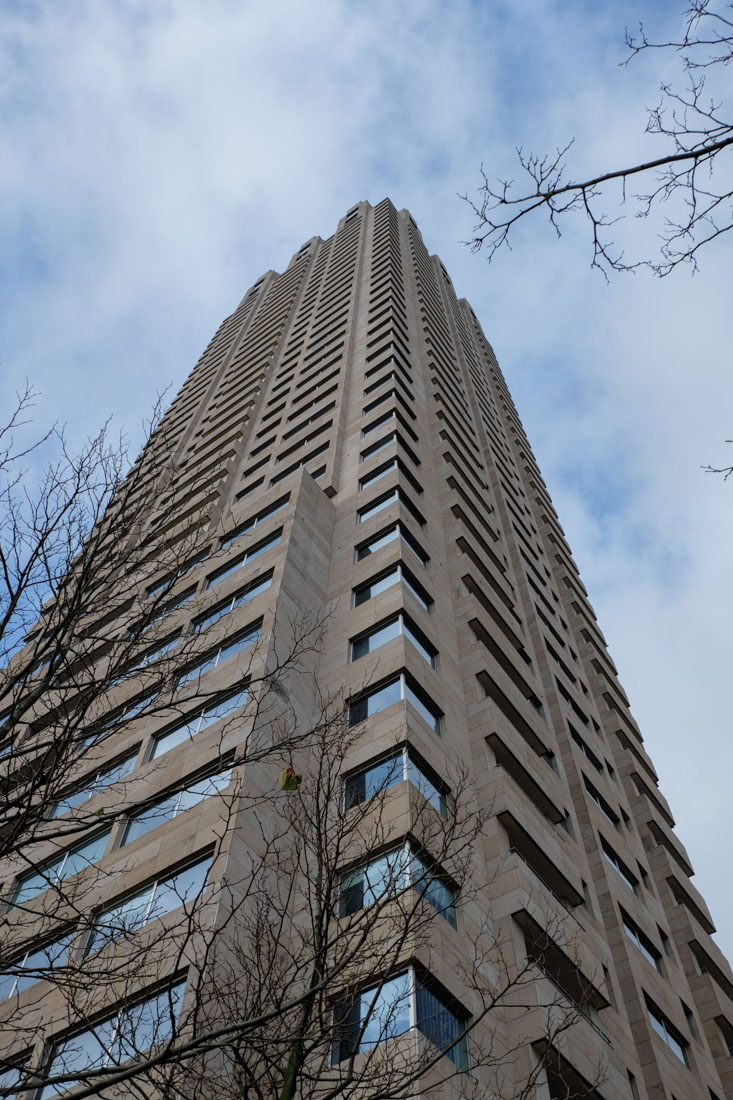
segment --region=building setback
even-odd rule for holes
[[[328,241],[313,237],[293,257],[285,272],[264,274],[220,327],[132,470],[141,506],[134,537],[147,553],[137,606],[164,592],[155,635],[186,653],[176,706],[146,710],[151,691],[108,684],[119,721],[84,772],[92,810],[109,796],[93,776],[109,774],[125,796],[105,830],[86,833],[82,887],[57,918],[67,936],[64,958],[92,967],[109,913],[131,898],[177,897],[127,930],[139,938],[203,887],[230,884],[246,926],[253,906],[245,885],[263,837],[278,831],[299,798],[313,793],[315,749],[298,734],[316,725],[322,701],[343,699],[342,718],[333,719],[342,818],[377,797],[376,850],[343,851],[336,921],[350,921],[416,876],[433,911],[395,955],[380,947],[327,990],[330,1056],[314,1077],[331,1085],[345,1064],[407,1034],[422,1042],[425,1076],[401,1096],[469,1095],[700,1100],[733,1096],[733,974],[711,937],[713,926],[598,624],[493,351],[467,301],[458,299],[441,260],[428,254],[413,218],[386,201],[354,206]],[[97,1008],[74,1015],[68,991],[32,958],[50,939],[39,923],[81,842],[71,835],[28,863],[8,862],[6,928],[13,944],[0,979],[0,1036],[22,1069],[0,1072],[0,1095],[12,1095],[28,1065],[53,1073],[109,1069],[111,1036],[128,1005],[185,1004],[202,954],[198,927],[184,964],[156,964],[157,985],[140,965],[138,997],[128,980],[121,996],[111,978]],[[263,674],[270,694],[253,719],[258,729],[281,729],[286,698],[290,733],[277,754],[253,748],[251,723],[233,720]],[[487,1012],[480,992],[518,972],[524,979]],[[300,671],[286,660],[281,683],[267,685],[267,674],[293,648],[303,638]],[[369,1031],[369,1004],[398,1004],[377,1035]],[[174,571],[155,548],[185,547]],[[483,969],[475,960],[489,930],[494,954]],[[459,788],[463,816],[459,830],[448,826]],[[63,1093],[61,1085],[17,1093],[45,1097]],[[238,797],[218,799],[235,776]],[[115,616],[101,630],[115,637],[121,620]],[[236,985],[237,956],[232,944],[229,970]],[[88,1045],[94,1026],[102,1046]],[[303,783],[284,773],[290,762]]]

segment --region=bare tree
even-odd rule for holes
[[[733,144],[733,124],[714,79],[728,66],[733,56],[733,5],[706,0],[694,0],[685,13],[682,33],[678,40],[654,42],[641,24],[637,34],[625,34],[629,53],[625,65],[641,54],[659,51],[678,53],[685,85],[662,84],[659,104],[647,110],[646,132],[660,138],[665,146],[663,154],[643,163],[619,165],[577,180],[568,177],[567,162],[573,140],[552,154],[527,153],[520,147],[516,155],[527,184],[515,190],[513,179],[493,182],[482,169],[483,182],[477,202],[465,197],[477,219],[471,246],[474,251],[484,250],[490,261],[504,245],[509,246],[516,226],[535,214],[545,214],[559,237],[563,216],[579,212],[587,218],[591,235],[591,265],[605,273],[645,267],[663,277],[685,262],[697,269],[699,250],[730,231],[733,222],[730,148]],[[612,229],[622,215],[613,212],[633,203],[633,216],[643,219],[654,217],[660,243],[657,255],[627,258],[613,242]]]
[[[361,712],[348,700],[321,696],[315,675],[327,614],[230,630],[227,615],[258,589],[247,588],[222,605],[191,590],[190,568],[210,554],[214,577],[231,568],[233,539],[247,539],[246,527],[214,536],[197,512],[169,526],[160,502],[190,476],[185,469],[162,465],[160,431],[127,475],[123,448],[111,448],[104,433],[73,457],[55,434],[62,456],[40,477],[38,494],[22,491],[19,470],[30,451],[12,447],[13,425],[4,438],[2,645],[6,662],[0,685],[3,721],[0,850],[5,879],[0,927],[0,1097],[54,1097],[74,1088],[74,1097],[249,1098],[405,1098],[451,1077],[462,1095],[532,1096],[539,1080],[560,1073],[564,1037],[573,1027],[599,1027],[594,1015],[606,1003],[593,967],[576,952],[577,924],[562,904],[549,911],[543,901],[497,924],[489,917],[489,883],[480,849],[486,829],[499,827],[489,807],[478,807],[468,775],[436,776],[407,743],[405,717],[396,724],[393,750],[369,769],[344,775],[344,760],[363,735]],[[181,849],[157,878],[146,870],[159,825],[181,815]],[[568,1096],[592,1094],[595,1079],[568,1084]],[[15,427],[32,398],[21,397]]]
[[[458,1095],[529,1097],[559,1059],[565,1033],[576,1027],[598,1026],[593,1017],[605,1001],[575,951],[574,919],[561,906],[538,920],[539,910],[517,914],[511,925],[521,930],[522,948],[488,917],[489,882],[482,882],[475,851],[491,812],[476,809],[467,776],[453,776],[450,787],[437,785],[401,741],[375,777],[343,777],[343,758],[360,736],[339,700],[326,702],[294,757],[303,780],[290,789],[279,764],[294,760],[293,752],[259,761],[255,775],[210,792],[218,822],[216,842],[197,878],[180,877],[152,915],[137,895],[89,916],[88,899],[74,897],[77,948],[60,970],[48,964],[41,974],[64,1002],[72,1033],[55,1047],[42,1075],[27,1078],[28,1089],[43,1081],[42,1097],[54,1096],[75,1084],[79,1096],[158,1095],[168,1100],[319,1097],[407,1098],[452,1078]],[[452,983],[457,979],[470,1004],[456,1002],[435,966],[447,947]],[[518,1080],[516,1055],[530,1038],[535,1053],[530,1066]],[[450,948],[459,908],[468,952]],[[568,1088],[567,1096],[591,1095],[604,1070],[585,1089]],[[99,1010],[111,1002],[131,1006],[110,1018]],[[22,1036],[26,1047],[39,1038],[27,1029]],[[156,993],[139,1001],[141,986]]]

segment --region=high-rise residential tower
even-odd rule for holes
[[[88,728],[81,760],[76,726],[69,774],[53,797],[53,835],[35,824],[32,850],[19,844],[6,856],[6,952],[0,1020],[6,1066],[0,1095],[55,1096],[175,1042],[174,1036],[220,1035],[205,1071],[226,1081],[227,1096],[368,1096],[514,1096],[700,1100],[733,1096],[733,974],[712,938],[714,928],[614,666],[493,351],[467,301],[458,299],[441,261],[428,253],[413,218],[386,201],[349,210],[330,239],[307,241],[282,274],[264,274],[221,326],[165,415],[126,483],[128,568],[108,580],[126,596],[95,617],[90,660],[98,664],[123,637],[140,645],[90,702],[78,686],[69,698],[69,667],[24,716],[4,748],[9,759],[52,745],[81,705]],[[310,982],[317,1005],[299,1033],[287,994],[302,1008]],[[103,522],[103,543],[114,529],[117,502]]]

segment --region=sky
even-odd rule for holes
[[[361,198],[376,203],[386,196],[413,213],[429,251],[439,253],[459,294],[468,298],[497,353],[694,867],[695,883],[709,903],[721,948],[733,957],[733,885],[730,867],[733,753],[729,699],[733,485],[701,469],[733,462],[733,372],[730,368],[730,244],[724,240],[703,254],[698,275],[682,270],[661,281],[645,273],[615,277],[608,283],[590,268],[590,244],[582,222],[569,222],[561,239],[539,221],[524,228],[509,251],[490,264],[467,248],[475,220],[460,194],[477,195],[481,164],[492,179],[516,177],[515,148],[548,152],[574,138],[571,171],[591,174],[662,152],[645,132],[644,108],[657,102],[659,83],[676,75],[677,59],[657,52],[624,67],[624,28],[642,21],[661,38],[680,27],[675,5],[647,0],[602,5],[581,0],[444,0],[270,0],[266,5],[245,0],[0,0],[0,409],[27,377],[39,393],[34,412],[38,429],[59,420],[77,444],[108,420],[135,445],[157,394],[174,395],[218,325],[265,270],[282,268],[311,235],[330,236],[344,212]],[[655,228],[630,217],[613,230],[628,248],[652,244]]]

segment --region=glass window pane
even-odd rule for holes
[[[175,816],[181,793],[176,792],[159,803],[144,810],[132,817],[128,823],[122,841],[123,846],[137,839],[164,822],[171,819]]]
[[[361,560],[398,538],[400,533],[397,525],[395,525],[357,550],[357,559]]]
[[[20,878],[13,894],[11,904],[24,904],[44,891],[51,885],[58,881],[58,871],[63,857],[59,857],[56,861],[37,871],[28,873]]]
[[[113,1025],[108,1022],[96,1028],[97,1034],[87,1031],[63,1042],[57,1049],[48,1069],[48,1076],[67,1074],[102,1067],[108,1059],[108,1046],[113,1042]],[[71,1079],[56,1085],[45,1085],[39,1096],[39,1100],[43,1100],[60,1095],[72,1088],[75,1082]]]
[[[140,1004],[126,1008],[120,1014],[119,1025],[112,1057],[112,1062],[123,1062],[141,1052],[148,1051],[152,1046],[170,1039],[179,1012],[185,986],[185,982],[180,982],[170,990],[166,989],[155,997]]]
[[[432,711],[424,701],[415,692],[408,683],[405,692],[405,696],[408,701],[417,712],[432,729],[440,736],[441,731],[441,725],[440,716]]]
[[[231,768],[220,774],[204,778],[181,792],[179,805],[176,811],[176,815],[196,805],[201,801],[223,791],[231,783]]]
[[[226,717],[244,705],[249,693],[245,690],[211,702],[199,715],[163,733],[155,740],[151,752],[150,759],[156,758],[193,737],[198,733]]]
[[[158,882],[155,891],[151,908],[147,919],[151,920],[172,911],[186,903],[190,903],[201,893],[206,881],[206,877],[212,862],[212,857],[207,857]]]
[[[158,757],[188,740],[192,738],[198,730],[199,724],[199,719],[195,718],[188,722],[180,725],[160,735],[154,742],[151,752],[150,759]]]
[[[240,556],[228,565],[221,568],[211,575],[207,580],[206,587],[211,588],[242,567],[245,563],[245,555]]]
[[[111,768],[103,773],[98,774],[89,784],[80,790],[68,794],[53,807],[52,817],[59,817],[70,810],[82,805],[101,791],[111,786],[127,776],[133,769],[137,755],[136,753],[118,762]]]
[[[431,667],[435,668],[435,656],[417,636],[414,631],[407,622],[403,620],[403,626],[404,632],[412,644],[418,651],[423,658]]]
[[[367,718],[401,700],[402,696],[402,684],[400,678],[376,691],[367,698]]]
[[[428,557],[422,549],[412,537],[404,529],[400,528],[400,536],[403,542],[411,551],[423,566],[427,566]]]
[[[457,925],[455,906],[456,895],[455,891],[451,885],[441,878],[415,854],[411,852],[410,874],[411,880],[415,888],[436,910],[445,919],[456,929]]]
[[[139,1052],[147,1051],[155,1042],[167,1040],[171,1035],[181,1005],[185,984],[181,982],[175,986],[140,1004],[129,1007],[85,1032],[66,1040],[57,1047],[48,1069],[48,1076],[68,1074],[120,1064]],[[63,1094],[74,1086],[74,1080],[69,1080],[55,1085],[47,1084],[38,1095],[38,1100],[43,1100]]]
[[[359,510],[357,514],[358,522],[363,522],[367,519],[392,505],[398,498],[398,491],[396,489],[385,497]]]
[[[384,855],[364,866],[356,869],[343,877],[341,884],[340,895],[341,904],[340,911],[341,916],[347,916],[380,900],[390,893],[394,893],[404,888],[406,884],[406,871],[407,861],[405,849],[401,848]]]
[[[397,566],[383,576],[357,589],[354,594],[354,605],[358,606],[398,583],[400,579],[400,574]]]
[[[466,1037],[458,1038],[465,1026],[464,1022],[459,1020],[455,1014],[449,1010],[437,996],[418,981],[416,985],[416,1023],[421,1032],[453,1061],[459,1069],[465,1070],[468,1066]]]
[[[356,640],[352,643],[352,661],[356,660],[399,636],[401,632],[401,619],[398,618],[384,625],[371,633]]]
[[[9,1090],[16,1086],[20,1085],[23,1079],[24,1072],[22,1067],[10,1067],[0,1071],[0,1089]],[[23,1091],[22,1096],[26,1096],[29,1094]],[[8,1092],[9,1097],[12,1095]]]
[[[359,486],[361,491],[370,485],[385,477],[395,469],[397,468],[397,460],[393,459],[391,462],[367,475],[360,479]]]
[[[345,795],[346,809],[371,798],[403,780],[403,761],[402,752],[398,755],[388,758],[346,779],[345,784]]]
[[[435,785],[411,758],[408,758],[407,777],[426,799],[443,817],[447,817],[447,795]]]
[[[68,957],[69,948],[74,937],[74,932],[29,954],[15,964],[6,968],[6,973],[0,976],[0,1000],[4,1000],[13,994],[20,993],[44,977],[55,968],[64,966]]]
[[[420,592],[414,583],[412,583],[409,576],[403,568],[401,571],[401,578],[402,582],[409,590],[422,607],[429,613],[431,612],[432,601],[425,595]]]
[[[374,989],[362,993],[360,997],[361,1015],[360,1025],[364,1028],[359,1050],[365,1050],[389,1039],[401,1035],[410,1028],[409,1000],[409,977],[407,973],[387,981],[378,991]]]
[[[86,955],[97,951],[110,942],[143,926],[144,925],[154,886],[151,884],[135,895],[115,906],[99,914],[96,919],[85,949]]]
[[[97,836],[83,844],[71,850],[60,869],[59,878],[65,879],[81,871],[102,857],[109,837],[109,831]]]
[[[254,560],[279,543],[281,539],[281,532],[278,532],[276,535],[249,551],[246,556],[247,563]]]
[[[388,447],[396,438],[396,433],[392,432],[385,438],[372,446],[365,449],[361,454],[361,461],[365,461],[366,459],[379,453]]]
[[[402,697],[402,680],[400,676],[397,679],[377,690],[356,700],[350,705],[349,714],[350,725],[354,725],[377,713],[396,702],[400,701]]]

